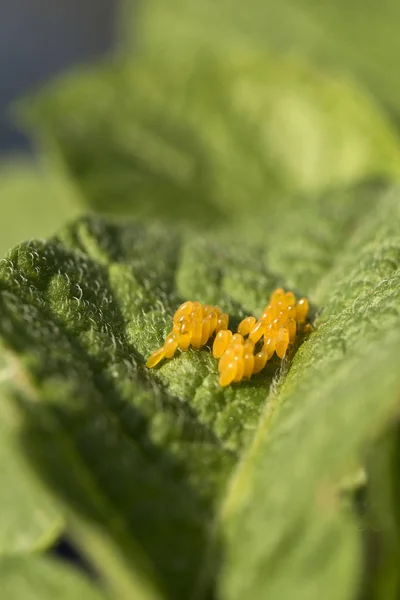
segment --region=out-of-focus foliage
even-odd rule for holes
[[[205,0],[201,2],[194,0],[153,0],[144,4],[144,19],[138,22],[136,2],[125,0],[124,19],[120,21],[124,46],[138,50],[138,42],[147,52],[174,61],[189,61],[200,52],[211,48],[215,51],[231,52],[232,48],[255,48],[259,51],[272,50],[275,54],[302,57],[328,71],[349,73],[360,81],[398,118],[400,113],[400,73],[398,67],[400,52],[400,42],[397,30],[400,17],[400,7],[397,0],[384,0],[378,4],[372,0],[329,0],[322,2],[314,0],[284,0],[277,2],[273,0],[252,0],[246,3],[239,0]]]
[[[51,560],[32,556],[26,557],[4,558],[0,559],[0,587],[3,597],[12,600],[55,600],[70,600],[74,598],[84,598],[88,600],[107,600],[108,596],[98,591],[70,568]]]
[[[400,581],[400,574],[398,566],[400,562],[400,432],[398,419],[370,450],[367,462],[368,474],[368,488],[364,499],[366,550],[367,555],[366,574],[363,589],[362,598],[366,600],[379,600],[383,598],[390,600],[395,600],[399,599]]]
[[[18,116],[38,142],[45,167],[17,160],[0,168],[1,249],[12,247],[0,264],[0,589],[8,600],[99,598],[114,600],[262,600],[394,600],[399,596],[399,485],[398,440],[400,324],[400,147],[396,118],[400,98],[397,65],[400,49],[396,29],[397,2],[386,0],[378,7],[372,3],[310,2],[151,0],[137,14],[136,49],[62,78],[18,107]],[[280,284],[310,298],[315,331],[280,362],[272,360],[263,373],[246,382],[223,389],[218,386],[216,364],[208,348],[179,354],[150,372],[144,366],[147,355],[161,344],[178,303],[189,298],[219,305],[230,314],[233,328],[245,314],[260,314],[272,289]],[[93,567],[85,574],[38,555],[62,532]],[[126,47],[130,48],[132,6],[126,2],[122,20]],[[94,214],[63,225],[80,214],[84,206]]]
[[[17,157],[0,162],[0,251],[1,255],[16,244],[30,238],[43,238],[52,234],[68,219],[78,216],[81,210],[80,205],[69,181],[62,177],[59,171],[46,169],[45,164],[32,163],[28,158]]]
[[[30,123],[45,130],[56,145],[74,179],[81,185],[90,207],[109,212],[133,212],[137,215],[153,215],[215,226],[248,210],[259,210],[276,201],[277,196],[310,193],[375,177],[398,180],[400,172],[400,151],[399,140],[379,108],[363,91],[349,81],[329,76],[301,62],[256,54],[236,52],[228,58],[204,54],[192,64],[166,66],[162,61],[129,61],[117,66],[109,65],[89,74],[84,72],[53,87],[28,108]]]

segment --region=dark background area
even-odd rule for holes
[[[18,131],[11,121],[9,111],[12,102],[69,67],[78,64],[94,61],[112,49],[114,44],[117,0],[0,0],[0,153],[4,155],[13,150],[29,150],[29,144],[24,135]]]

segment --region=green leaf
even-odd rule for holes
[[[338,71],[351,72],[362,82],[398,116],[400,107],[400,78],[397,59],[400,53],[400,44],[396,29],[400,16],[399,3],[395,0],[383,0],[379,5],[372,0],[361,3],[339,0],[328,0],[322,3],[309,0],[292,1],[252,0],[246,3],[235,0],[192,2],[185,0],[157,0],[145,5],[141,21],[140,38],[146,52],[174,60],[183,56],[188,59],[205,50],[223,51],[229,54],[234,48],[249,47],[272,51],[280,55],[300,56],[305,57],[315,64]],[[137,24],[138,18],[136,7],[131,0],[127,0],[121,29],[128,48],[129,42],[137,48],[138,28]]]
[[[362,571],[361,539],[356,516],[340,504],[340,477],[351,471],[352,465],[363,457],[367,443],[386,422],[398,400],[400,377],[396,369],[400,345],[398,327],[395,336],[378,334],[374,342],[367,345],[359,355],[333,365],[331,347],[330,360],[317,359],[307,375],[315,381],[302,390],[300,385],[286,398],[284,385],[280,394],[270,397],[254,443],[237,474],[227,500],[224,515],[227,549],[221,583],[221,596],[230,600],[243,597],[277,599],[294,597],[301,599],[319,599],[322,590],[326,599],[355,598]],[[313,352],[320,342],[316,335],[308,344],[307,352]],[[302,367],[301,354],[292,367]],[[378,348],[382,348],[379,358],[370,356]],[[239,570],[246,572],[246,578],[241,577]],[[279,403],[284,403],[275,415]]]
[[[24,243],[9,253],[0,268],[0,335],[36,391],[36,399],[16,397],[14,409],[23,423],[19,442],[50,490],[64,507],[73,538],[91,559],[118,600],[133,598],[141,588],[145,598],[204,598],[211,581],[219,580],[220,598],[303,598],[312,599],[324,589],[338,600],[354,597],[362,558],[361,540],[356,516],[339,497],[342,478],[353,474],[370,440],[380,433],[398,403],[399,300],[400,224],[399,193],[362,189],[351,190],[341,199],[335,195],[276,205],[269,221],[242,222],[240,227],[207,234],[160,224],[112,223],[96,218],[82,219],[49,241]],[[325,308],[310,339],[281,363],[273,359],[263,373],[247,382],[222,389],[218,386],[216,365],[208,349],[186,352],[150,371],[143,367],[148,354],[162,343],[175,307],[187,297],[218,304],[231,315],[233,328],[244,314],[261,312],[272,289],[281,284],[311,298],[314,313]]]
[[[333,77],[298,61],[237,50],[228,56],[203,53],[188,64],[177,61],[166,66],[162,60],[115,62],[59,82],[26,108],[26,119],[35,132],[41,128],[59,151],[65,164],[91,207],[106,212],[133,212],[138,216],[155,216],[173,221],[189,221],[208,227],[218,225],[273,204],[282,197],[317,192],[376,178],[398,180],[400,171],[400,150],[399,141],[386,118],[364,91],[346,78]]]
[[[370,450],[367,461],[368,483],[364,498],[364,516],[367,544],[368,573],[364,587],[363,600],[395,600],[399,597],[400,589],[400,579],[398,567],[400,559],[400,514],[399,510],[400,502],[399,454],[400,442],[399,427],[398,422],[395,427],[391,427]]]
[[[8,600],[55,600],[76,600],[81,597],[90,600],[106,600],[107,596],[96,589],[90,582],[70,568],[56,561],[39,557],[27,557],[23,558],[1,558],[0,563],[0,588],[2,592],[2,596]]]
[[[233,480],[221,514],[226,537],[226,558],[221,583],[222,597],[232,600],[239,597],[264,598],[289,598],[292,590],[296,590],[296,598],[318,598],[323,588],[325,598],[354,598],[361,572],[356,517],[340,506],[338,482],[363,458],[369,440],[379,431],[398,405],[400,375],[396,366],[400,349],[400,283],[398,266],[400,261],[399,212],[398,196],[389,196],[360,225],[337,261],[337,268],[326,278],[330,289],[323,294],[323,279],[313,298],[325,298],[325,308],[318,320],[318,329],[299,350],[283,384],[269,395],[258,431]],[[246,573],[246,578],[240,577],[239,570]],[[341,271],[342,264],[346,264],[345,272]],[[310,583],[311,568],[314,574]]]
[[[45,165],[26,158],[16,157],[0,163],[0,203],[2,208],[0,223],[0,254],[3,255],[5,251],[22,241],[34,237],[47,237],[55,233],[66,220],[77,217],[80,212],[80,208],[73,192],[66,180],[56,173],[45,169]]]
[[[100,524],[127,558],[130,571],[141,570],[155,574],[173,598],[186,597],[205,542],[212,504],[226,478],[234,457],[234,450],[244,435],[243,427],[230,421],[236,407],[243,414],[240,398],[222,414],[213,428],[209,422],[216,412],[215,399],[221,395],[215,380],[215,368],[208,353],[191,353],[179,368],[193,373],[193,379],[172,373],[170,390],[166,388],[161,372],[149,375],[143,367],[144,359],[159,341],[168,323],[168,312],[179,300],[172,284],[181,243],[179,237],[159,227],[147,231],[135,226],[121,227],[95,221],[81,223],[65,234],[65,242],[33,243],[21,246],[11,253],[2,268],[1,327],[8,344],[21,356],[40,392],[40,405],[20,404],[28,412],[24,442],[31,458],[41,465],[45,476],[80,515],[81,520]],[[193,395],[203,390],[203,417],[198,416],[185,397],[191,387]],[[248,426],[257,419],[257,406],[248,406]],[[263,387],[256,381],[253,386],[260,397],[264,395]],[[171,372],[171,365],[164,365],[164,372]],[[209,371],[214,377],[207,381]]]
[[[63,520],[57,503],[47,493],[43,484],[37,477],[29,461],[20,451],[19,436],[21,432],[21,419],[14,400],[15,395],[29,397],[35,393],[28,379],[22,371],[17,360],[13,359],[5,349],[0,349],[0,471],[1,475],[0,496],[0,555],[25,553],[47,547],[59,533],[63,526]]]

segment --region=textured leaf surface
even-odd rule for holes
[[[346,250],[346,278],[329,277],[330,284],[317,330],[296,354],[291,370],[277,393],[270,395],[252,446],[238,469],[225,505],[228,555],[222,582],[223,596],[227,598],[290,598],[291,590],[296,589],[296,598],[319,598],[322,586],[326,598],[353,598],[361,570],[354,561],[357,538],[355,522],[351,528],[348,514],[339,506],[337,485],[339,478],[351,470],[365,451],[366,443],[383,424],[399,402],[400,376],[396,367],[400,350],[400,249],[398,196],[388,195],[354,236]],[[316,559],[320,563],[311,582],[308,574]],[[349,252],[361,239],[364,244],[361,252]],[[247,574],[246,579],[239,576],[239,565]],[[278,563],[280,574],[271,575]],[[287,489],[296,490],[296,494],[288,494]]]
[[[29,454],[43,467],[44,473],[85,519],[94,520],[110,531],[117,544],[132,562],[138,556],[137,545],[146,556],[150,571],[158,571],[158,577],[172,597],[185,597],[204,548],[212,507],[245,436],[256,423],[259,405],[265,396],[265,381],[271,380],[271,371],[242,391],[233,390],[223,393],[217,387],[215,366],[208,352],[191,353],[149,375],[143,367],[144,358],[159,343],[181,294],[187,295],[192,281],[200,282],[198,277],[191,278],[196,258],[205,242],[199,240],[190,253],[190,243],[183,244],[182,237],[159,226],[145,230],[137,226],[124,227],[84,221],[64,234],[64,243],[57,241],[46,244],[32,242],[13,251],[2,267],[2,333],[14,351],[20,353],[40,392],[42,410],[31,407],[25,438]],[[220,290],[218,277],[207,295],[220,296],[220,303],[240,315],[240,308],[228,294]],[[186,252],[188,257],[177,273],[178,256]]]
[[[383,426],[398,400],[400,377],[396,371],[400,346],[398,328],[395,336],[379,336],[377,344],[367,345],[368,351],[336,368],[330,368],[329,383],[323,384],[324,369],[314,366],[315,387],[305,392],[294,393],[276,417],[267,412],[256,438],[257,452],[249,452],[250,462],[242,465],[230,497],[226,527],[228,550],[221,585],[222,597],[231,599],[242,598],[244,594],[252,598],[319,598],[323,588],[325,598],[355,598],[362,571],[361,537],[356,517],[340,504],[338,481],[351,470],[366,450],[366,442]],[[371,358],[371,354],[382,346],[384,350],[378,360]],[[374,370],[382,368],[386,371],[383,381]],[[238,574],[239,565],[247,574],[246,580]],[[296,494],[288,494],[287,489],[296,490]],[[270,404],[278,400],[270,397]],[[279,463],[279,477],[275,467]]]
[[[118,599],[133,597],[131,576],[156,587],[146,597],[189,598],[205,589],[221,568],[220,598],[317,598],[322,588],[336,600],[354,598],[360,569],[361,541],[354,513],[338,499],[340,479],[354,470],[369,440],[382,429],[398,402],[399,376],[395,366],[399,349],[399,269],[400,257],[398,193],[362,188],[344,194],[304,200],[300,208],[290,200],[275,207],[268,221],[243,222],[241,227],[206,235],[156,224],[110,223],[98,218],[81,220],[47,243],[33,242],[14,248],[0,266],[0,334],[38,394],[35,403],[20,397],[13,408],[24,421],[21,442],[40,474],[63,504],[73,527],[71,531],[114,590],[117,569],[126,583],[115,593]],[[145,358],[160,344],[170,326],[170,318],[180,301],[190,298],[218,304],[231,314],[233,327],[245,313],[261,311],[271,290],[281,284],[311,298],[314,313],[319,312],[317,332],[281,364],[272,360],[266,371],[250,381],[222,390],[217,383],[216,365],[208,350],[184,353],[151,372],[144,367]]]
[[[36,557],[29,557],[25,558],[4,558],[0,560],[0,586],[2,597],[8,600],[55,600],[76,600],[80,598],[90,600],[105,600],[109,597],[99,592],[82,576],[77,575],[72,569],[52,560]]]
[[[82,189],[91,206],[107,212],[133,211],[138,216],[154,215],[171,220],[189,220],[209,227],[218,225],[239,215],[249,208],[254,211],[276,202],[277,198],[290,194],[315,192],[378,177],[400,179],[400,145],[385,117],[370,97],[345,78],[331,77],[301,62],[254,53],[235,51],[226,56],[205,52],[189,62],[176,61],[172,64],[151,60],[108,65],[90,73],[85,72],[58,83],[27,107],[28,121],[44,129],[52,142],[57,144],[68,169]]]

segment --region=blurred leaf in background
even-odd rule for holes
[[[324,3],[324,11],[312,6],[254,2],[246,7],[235,1],[196,3],[176,0],[172,2],[151,2],[144,5],[137,31],[133,26],[128,35],[139,39],[139,48],[130,60],[118,59],[89,73],[84,72],[54,84],[21,112],[23,119],[58,151],[68,170],[84,191],[84,196],[91,207],[103,211],[148,216],[153,214],[209,226],[217,225],[249,209],[257,210],[289,194],[314,193],[376,177],[399,181],[399,139],[390,117],[365,85],[367,81],[345,63],[342,70],[320,61],[308,50],[326,42],[321,21],[326,25],[341,11]],[[125,6],[124,33],[137,12],[129,1]],[[273,40],[280,35],[293,41],[285,46]],[[368,25],[373,13],[362,20]]]
[[[397,0],[384,0],[378,4],[372,0],[347,2],[343,0],[329,0],[322,2],[311,0],[284,0],[277,2],[270,0],[253,0],[246,4],[238,0],[205,0],[201,3],[194,0],[154,0],[144,5],[144,19],[138,23],[137,8],[132,0],[126,0],[121,27],[124,48],[137,48],[138,44],[147,52],[171,61],[192,59],[205,49],[222,50],[228,54],[233,48],[256,48],[261,51],[272,50],[276,55],[304,57],[311,63],[323,67],[325,71],[351,73],[385,105],[397,119],[400,113],[400,75],[398,67],[400,44],[397,28],[400,18],[400,7]]]
[[[78,216],[81,211],[81,207],[70,185],[57,173],[53,169],[49,169],[30,158],[21,156],[0,161],[0,207],[1,211],[0,226],[0,255],[18,243],[31,238],[44,238],[54,233],[65,221]]]
[[[112,64],[56,84],[33,105],[29,104],[29,120],[56,144],[71,175],[80,185],[90,206],[105,212],[131,211],[139,215],[152,215],[195,222],[213,226],[249,211],[259,211],[284,196],[311,193],[376,177],[398,180],[400,172],[400,145],[383,113],[364,92],[351,82],[326,75],[300,62],[237,52],[228,59],[202,54],[193,64],[175,65],[166,69],[162,62],[149,61]]]
[[[52,600],[56,598],[60,600],[71,600],[75,598],[84,598],[88,600],[107,600],[108,596],[99,591],[71,568],[62,563],[40,557],[31,556],[31,557],[0,558],[0,588],[4,598],[11,600]]]

